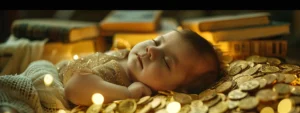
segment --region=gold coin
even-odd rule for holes
[[[199,99],[203,101],[207,101],[212,99],[216,97],[217,95],[216,91],[212,89],[208,89],[203,92],[199,94]]]
[[[221,97],[217,95],[216,98],[213,99],[208,101],[203,102],[204,105],[210,107],[215,105],[219,102],[221,101]]]
[[[229,65],[228,70],[228,71],[235,66],[237,66],[241,68],[243,70],[247,68],[248,66],[248,62],[243,60],[237,60],[233,62]]]
[[[228,106],[229,109],[233,109],[237,107],[238,107],[240,101],[229,100],[225,101],[227,102]]]
[[[172,94],[170,92],[166,91],[158,91],[158,94],[166,95],[167,96],[171,96]]]
[[[293,109],[292,110],[290,113],[300,113],[300,107],[298,106],[297,106]]]
[[[217,93],[218,96],[221,97],[221,100],[224,101],[226,100],[226,95],[222,93]]]
[[[230,63],[233,61],[233,57],[229,55],[222,55],[222,59],[223,63],[229,64]]]
[[[290,64],[281,64],[280,67],[282,68],[286,68],[284,69],[289,68],[296,69],[300,67],[298,65]]]
[[[247,81],[243,83],[240,83],[242,84],[238,87],[243,91],[251,91],[255,89],[259,88],[260,84],[259,85],[259,81],[255,80],[249,80],[251,81]]]
[[[257,98],[261,101],[266,102],[271,101],[275,101],[278,97],[278,93],[270,89],[263,89],[259,91],[258,91],[256,95]]]
[[[156,113],[170,113],[165,109],[161,109],[155,112]],[[184,113],[189,113],[187,112],[181,112]],[[181,113],[180,111],[179,113]]]
[[[276,74],[268,74],[262,77],[267,80],[267,85],[269,85],[273,83],[275,80],[276,82],[277,77]]]
[[[262,108],[263,109],[259,112],[262,113],[275,113],[275,112],[272,107],[266,107]]]
[[[145,96],[141,98],[140,98],[138,102],[137,103],[138,105],[143,104],[149,101],[151,101],[151,96]]]
[[[161,99],[159,98],[155,98],[151,101],[152,102],[148,104],[151,104],[151,108],[155,109],[156,108],[160,105],[161,101]]]
[[[290,86],[291,88],[291,93],[294,95],[300,96],[300,86]]]
[[[259,100],[255,97],[250,96],[248,97],[247,97],[241,100],[239,104],[239,108],[246,110],[250,110],[254,108],[259,104]]]
[[[196,94],[189,94],[192,98],[192,100],[198,100],[199,98],[200,97]]]
[[[244,75],[246,76],[242,76],[236,79],[235,81],[236,81],[238,86],[239,86],[243,83],[245,82],[253,79],[253,77],[248,75]]]
[[[277,92],[279,95],[284,95],[290,93],[291,89],[289,85],[281,83],[277,83],[279,84],[275,84],[273,87],[273,91]]]
[[[289,73],[294,70],[292,69],[294,68],[285,68],[287,69],[283,69],[282,72],[283,73]]]
[[[239,66],[235,66],[231,68],[228,73],[229,73],[230,77],[231,76],[235,75],[241,72],[242,70],[243,69]]]
[[[281,73],[272,73],[275,74],[277,77],[277,83],[281,83],[285,81],[285,74]]]
[[[181,93],[174,93],[173,97],[175,98],[173,99],[181,104],[187,104],[191,102],[193,100],[191,96],[187,94]]]
[[[207,112],[209,108],[208,106],[204,105],[203,106],[197,107],[192,107],[191,105],[191,109],[189,113],[207,113]]]
[[[266,74],[259,72],[258,73],[251,75],[255,78],[260,77]]]
[[[86,113],[91,113],[100,112],[100,111],[102,107],[101,105],[96,104],[92,104],[91,107],[90,105],[86,111]]]
[[[257,55],[253,55],[246,58],[247,61],[251,61],[255,63],[263,63],[267,62],[267,58],[262,56]]]
[[[87,109],[87,107],[85,106],[81,106],[79,105],[75,107],[71,110],[71,113],[76,113],[82,111],[86,111]]]
[[[252,75],[258,71],[262,66],[261,64],[259,64],[255,65],[255,66],[248,69],[241,74],[248,75]]]
[[[285,74],[285,78],[284,82],[288,84],[289,84],[293,81],[297,79],[297,76],[294,74]]]
[[[255,81],[256,79],[259,83],[259,89],[260,89],[264,88],[267,84],[267,80],[261,77],[257,77],[259,78],[254,78]]]
[[[298,96],[290,96],[289,99],[293,100],[294,104],[296,105],[300,104],[300,97]]]
[[[267,62],[272,65],[277,65],[281,64],[281,60],[277,58],[275,58],[269,57],[268,59],[267,57]]]
[[[166,98],[161,98],[160,97],[161,101],[159,106],[154,109],[158,110],[156,109],[161,109],[165,107],[167,103]]]
[[[127,100],[123,100],[119,103],[118,107],[118,111],[124,113],[134,113],[135,109],[136,111],[137,106],[136,101],[133,99],[125,99]]]
[[[236,90],[232,90],[230,93],[229,91],[228,98],[234,100],[238,100],[244,98],[249,94],[245,92],[243,92],[239,89],[234,89]]]
[[[247,61],[247,63],[249,66],[250,67],[254,67],[255,65],[255,63],[250,61]]]
[[[142,109],[141,109],[136,112],[138,113],[147,113],[151,110],[151,106],[153,105],[150,104],[145,105]],[[120,112],[122,111],[119,112],[123,113],[125,111]],[[129,112],[132,113],[134,112]]]
[[[193,107],[198,107],[203,106],[203,102],[200,100],[195,100],[191,102],[190,106]]]
[[[237,81],[235,80],[239,78],[247,75],[242,74],[238,74],[234,76],[233,75],[232,80]]]
[[[294,108],[294,104],[293,100],[287,98],[282,100],[281,100],[278,105],[278,108],[277,109],[278,113],[290,113],[290,110],[291,112]]]
[[[210,108],[209,109],[209,113],[222,113],[226,111],[227,111],[228,107],[229,106],[225,103],[227,102],[222,101],[220,102],[216,105]]]
[[[265,65],[263,66],[262,66],[260,71],[264,73],[271,73],[278,72],[280,69],[278,67],[274,66]]]
[[[103,111],[103,113],[110,113],[114,111],[114,110],[117,106],[117,104],[116,103],[112,103],[108,105]]]
[[[188,113],[192,110],[191,109],[190,105],[186,104],[188,105],[185,105],[182,107],[178,113]]]
[[[216,88],[216,92],[219,93],[220,93],[226,92],[231,89],[233,83],[231,82],[233,81],[227,81],[223,83]]]

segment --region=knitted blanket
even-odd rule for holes
[[[15,109],[20,113],[50,113],[55,112],[61,109],[66,109],[64,110],[70,109],[67,101],[64,96],[64,91],[63,86],[59,78],[58,72],[56,66],[49,62],[44,60],[41,60],[32,62],[24,72],[18,75],[8,75],[0,76],[0,106],[5,105]],[[52,75],[53,81],[49,86],[45,85],[44,78],[46,74]]]

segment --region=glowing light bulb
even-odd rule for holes
[[[171,102],[167,105],[166,110],[170,113],[178,113],[181,108],[181,104],[179,102],[173,101],[175,102]]]
[[[44,84],[47,86],[51,85],[51,84],[53,81],[53,76],[50,74],[46,74],[44,77]]]
[[[94,93],[92,96],[92,100],[93,104],[87,109],[86,113],[97,113],[101,110],[102,106],[103,101],[104,103],[104,98],[102,94],[98,93]]]
[[[66,111],[61,109],[60,110],[59,109],[57,113],[66,113]]]
[[[177,30],[182,30],[182,28],[183,27],[179,26],[178,25]]]
[[[76,60],[80,57],[78,55],[74,55],[73,58],[75,60]]]
[[[92,102],[95,104],[99,104],[98,105],[103,103],[104,102],[104,98],[102,94],[98,93],[94,93],[96,94],[93,94],[92,98]]]

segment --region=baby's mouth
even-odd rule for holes
[[[143,65],[140,55],[136,53],[138,60],[143,70]]]

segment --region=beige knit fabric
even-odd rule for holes
[[[30,110],[32,110],[37,113],[51,113],[55,112],[60,109],[70,109],[66,99],[65,100],[63,87],[58,77],[58,73],[56,67],[51,63],[47,61],[41,60],[39,61],[32,62],[29,66],[24,72],[19,75],[10,75],[0,76],[0,89],[3,91],[0,91],[0,105],[8,105],[13,108],[17,109],[19,111],[26,113],[31,113]],[[44,76],[47,74],[51,74],[53,77],[53,83],[49,86],[44,85]],[[19,106],[25,106],[24,109]],[[27,104],[27,106],[22,104]]]
[[[44,47],[44,44],[48,41],[47,39],[43,40],[41,40],[31,41],[25,38],[17,38],[13,35],[11,35],[8,40],[4,43],[1,43],[0,46],[0,56],[3,54],[10,54],[13,56],[8,59],[6,59],[7,61],[3,67],[3,69],[0,69],[0,76],[3,75],[19,74],[23,72],[24,72],[30,63],[34,61],[39,60],[41,59]]]
[[[127,81],[126,77],[120,75],[120,65],[114,59],[123,58],[129,52],[127,51],[122,52],[117,52],[113,54],[109,53],[106,54],[100,53],[93,54],[76,61],[63,61],[59,63],[55,66],[48,61],[44,60],[40,60],[32,62],[24,72],[20,74],[10,75],[4,75],[0,76],[0,106],[5,105],[15,109],[21,113],[52,113],[56,112],[61,109],[69,111],[71,109],[64,95],[63,83],[65,83],[71,76],[66,76],[67,72],[73,72],[71,71],[78,68],[75,67],[80,67],[85,66],[93,70],[94,73],[102,77],[106,80],[120,85],[128,86],[130,81]],[[50,74],[53,78],[53,83],[49,86],[44,85],[44,78],[46,74]],[[112,76],[104,76],[106,75],[114,75]],[[113,74],[106,74],[108,73],[115,73]],[[94,63],[88,63],[92,61]]]

